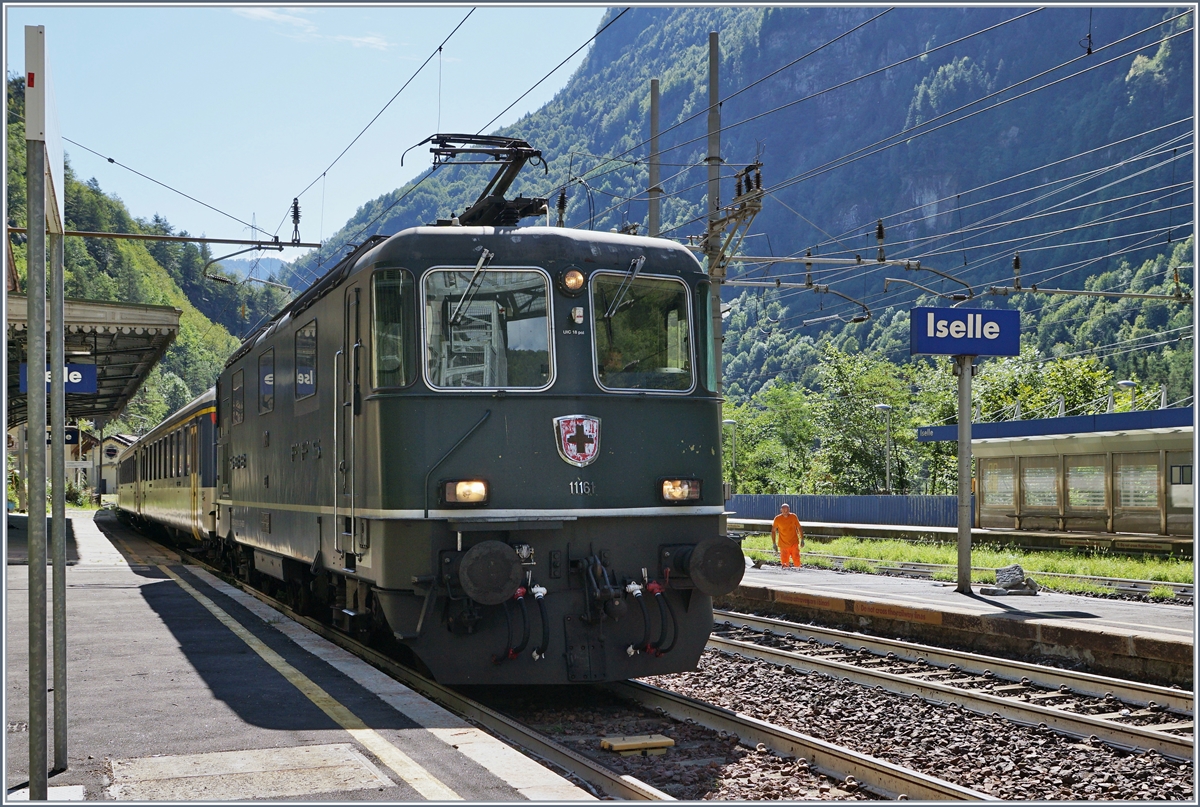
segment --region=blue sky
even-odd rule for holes
[[[24,73],[24,25],[44,25],[61,134],[236,217],[274,233],[295,196],[320,175],[470,11],[472,6],[380,7],[314,6],[160,7],[5,6],[7,73]],[[401,167],[402,152],[440,129],[446,132],[476,132],[594,34],[606,7],[577,5],[525,7],[479,6],[445,46],[339,162],[301,198],[303,241],[316,241],[337,230],[366,201],[398,187],[428,168],[430,157],[424,148],[409,153]],[[223,238],[247,237],[250,229],[66,142],[66,154],[79,178],[96,178],[104,190],[121,197],[135,217],[165,216],[177,230]],[[586,49],[486,130],[485,134],[548,102],[578,66]],[[290,219],[278,230],[283,241],[291,239]]]

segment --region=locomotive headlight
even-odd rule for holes
[[[661,493],[663,501],[674,502],[699,500],[701,492],[701,481],[697,479],[663,479]]]
[[[573,295],[577,294],[583,289],[585,282],[585,277],[582,271],[576,268],[571,268],[566,271],[560,276],[559,281],[562,288],[567,294]]]
[[[489,496],[489,486],[485,480],[454,480],[445,482],[444,489],[444,501],[449,504],[486,504]]]

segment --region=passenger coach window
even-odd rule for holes
[[[434,270],[425,277],[426,367],[431,385],[444,388],[539,388],[547,386],[551,379],[549,318],[548,314],[549,278],[539,270],[489,269],[472,278],[474,269],[459,270]]]
[[[243,423],[244,419],[244,370],[238,370],[233,374],[232,379],[231,419],[234,426]]]
[[[598,379],[603,387],[615,389],[637,389],[685,391],[693,387],[692,355],[687,288],[681,281],[643,277],[630,280],[628,274],[603,274],[594,276],[592,286],[594,334]]]
[[[416,352],[416,319],[415,286],[411,274],[405,270],[390,269],[376,272],[373,277],[373,385],[377,387],[392,386],[406,386],[415,381],[417,365]]]
[[[274,387],[275,383],[274,368],[274,351],[271,349],[260,355],[258,363],[259,387],[259,396],[258,401],[259,413],[268,413],[274,410]]]
[[[316,367],[317,325],[315,319],[298,329],[295,335],[295,382],[294,387],[296,399],[306,398],[316,393]]]

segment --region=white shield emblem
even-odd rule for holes
[[[587,466],[596,460],[599,454],[600,436],[600,418],[586,415],[568,415],[554,419],[556,443],[560,456],[565,462],[580,467]]]

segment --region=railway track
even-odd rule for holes
[[[834,677],[870,687],[962,708],[980,714],[1001,716],[1016,724],[1045,727],[1069,737],[1103,742],[1129,752],[1152,750],[1172,760],[1191,761],[1194,752],[1192,694],[1185,691],[915,644],[724,611],[715,611],[716,630],[708,645],[713,649]]]
[[[632,680],[599,686],[616,696],[662,716],[708,729],[723,736],[732,736],[743,745],[782,756],[800,758],[807,768],[845,785],[845,789],[885,796],[929,800],[987,800],[986,794],[742,714]],[[161,549],[226,581],[325,639],[354,654],[424,696],[583,783],[597,795],[629,800],[675,800],[672,796],[635,777],[615,771],[490,706],[449,687],[443,686],[350,636],[308,616],[302,615],[277,599],[227,575],[201,559],[173,546]]]
[[[925,800],[990,800],[986,794],[931,776],[730,710],[636,681],[628,681],[601,685],[622,697],[680,721],[697,723],[713,730],[735,734],[745,743],[764,746],[774,752],[805,758],[812,766],[837,779],[853,782],[886,797]]]

